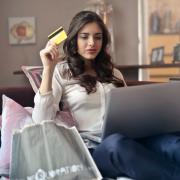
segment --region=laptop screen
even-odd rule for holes
[[[105,115],[105,120],[103,130],[103,138],[104,138],[114,133],[120,133],[132,138],[137,138],[150,136],[165,133],[171,132],[180,131],[180,82],[170,82],[168,83],[158,83],[138,86],[134,86],[121,88],[116,88],[111,90],[107,95],[107,101]]]

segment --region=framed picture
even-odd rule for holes
[[[35,18],[33,17],[11,17],[8,19],[9,29],[9,43],[12,44],[32,44],[36,42],[35,29]]]
[[[154,48],[152,49],[151,58],[151,63],[154,64],[160,64],[164,63],[164,59],[163,61],[164,57],[164,47],[156,47],[158,48]]]
[[[176,62],[180,63],[180,44],[179,44],[175,46],[173,50],[173,62],[176,63]]]

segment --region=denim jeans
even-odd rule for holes
[[[146,138],[138,139],[132,139],[127,137],[120,134],[113,134],[102,141],[102,143],[93,151],[92,155],[97,165],[103,176],[103,177],[107,177],[114,178],[121,176],[126,176],[136,180],[180,180],[180,136],[173,134],[167,134],[150,137]]]

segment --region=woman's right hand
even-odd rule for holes
[[[60,61],[59,54],[59,46],[58,46],[52,41],[48,41],[45,47],[45,48],[40,51],[40,57],[44,68],[47,68],[54,69],[55,65]]]

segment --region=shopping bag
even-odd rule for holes
[[[75,127],[69,128],[57,124],[53,121],[45,121],[39,124],[30,125],[20,130],[15,131],[13,135],[12,146],[11,158],[10,169],[10,179],[15,180],[38,180],[54,179],[61,180],[80,180],[103,179],[93,160],[88,150]]]

